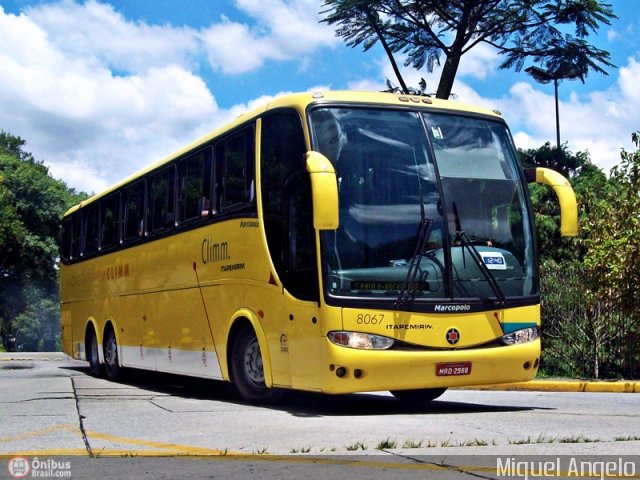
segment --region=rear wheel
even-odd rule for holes
[[[105,368],[107,376],[110,380],[116,380],[120,374],[120,368],[118,356],[117,345],[115,334],[113,330],[109,329],[106,334],[104,343],[104,347]]]
[[[238,332],[233,341],[230,368],[233,381],[238,391],[243,398],[250,402],[264,403],[273,402],[281,398],[282,392],[276,389],[268,388],[265,383],[265,379],[262,355],[260,349],[259,343],[255,333],[251,328],[245,327]]]
[[[424,389],[402,390],[397,390],[391,391],[391,394],[400,400],[418,404],[428,403],[441,396],[447,389],[446,387],[444,388],[430,388]]]
[[[95,332],[92,327],[87,333],[85,344],[86,357],[89,362],[89,370],[92,376],[101,376],[102,372],[102,365],[100,364],[99,357],[97,337]]]

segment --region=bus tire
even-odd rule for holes
[[[265,383],[263,361],[258,340],[256,335],[252,328],[244,327],[233,338],[230,364],[231,378],[241,396],[246,400],[252,403],[271,403],[281,398],[282,391],[276,389],[268,388]]]
[[[431,388],[407,390],[395,390],[391,391],[391,394],[398,399],[407,402],[417,404],[423,404],[431,402],[442,395],[447,390],[446,386],[442,388]]]
[[[97,336],[93,327],[90,327],[87,332],[85,341],[85,345],[86,357],[89,363],[89,371],[92,376],[99,377],[102,375],[103,371],[102,365],[99,360],[99,352],[98,347]]]
[[[107,377],[111,380],[115,380],[119,377],[121,368],[120,369],[118,354],[117,343],[115,334],[112,328],[110,328],[106,331],[103,349],[104,350],[105,368]]]

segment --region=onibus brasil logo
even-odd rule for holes
[[[40,460],[36,457],[31,460],[24,457],[15,457],[8,460],[7,468],[9,473],[12,478],[25,478],[29,476],[37,478],[71,478],[71,461],[60,461],[52,459]]]

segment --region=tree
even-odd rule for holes
[[[36,338],[35,345],[51,347],[53,339],[37,336],[47,334],[55,336],[57,332],[57,319],[50,314],[51,302],[58,303],[58,291],[57,264],[60,239],[60,220],[67,208],[85,198],[87,194],[78,194],[62,182],[51,177],[47,167],[22,149],[26,141],[0,130],[0,333],[6,348],[10,338]]]
[[[587,164],[580,169],[580,174],[571,179],[579,200],[581,233],[575,244],[578,256],[563,255],[559,263],[558,257],[546,258],[541,271],[543,294],[543,366],[555,373],[593,377],[640,378],[640,298],[637,293],[640,282],[640,133],[634,133],[632,138],[637,150],[633,152],[622,151],[620,164],[612,169],[607,180],[602,172]]]
[[[519,72],[529,59],[550,72],[569,72],[584,81],[589,71],[607,74],[605,67],[613,67],[608,52],[590,45],[585,39],[603,24],[609,25],[611,19],[615,18],[611,5],[597,0],[324,0],[323,22],[337,26],[336,34],[352,47],[362,45],[366,52],[379,41],[391,62],[403,90],[408,93],[393,54],[402,53],[408,55],[404,65],[420,69],[426,66],[429,73],[444,59],[442,72],[436,94],[438,98],[449,98],[462,56],[481,43],[491,45],[505,58],[499,68],[514,68]]]
[[[594,279],[593,298],[601,303],[603,313],[609,320],[606,333],[615,349],[610,351],[620,358],[636,378],[640,373],[640,297],[637,292],[640,281],[640,132],[635,132],[632,136],[632,140],[636,147],[636,152],[621,151],[621,162],[610,171],[609,185],[604,195],[587,197],[586,201],[590,203],[594,212],[582,226],[585,233],[584,246],[586,250],[584,265],[586,274]]]

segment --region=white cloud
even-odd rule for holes
[[[28,140],[28,150],[37,158],[45,158],[54,176],[62,178],[78,190],[97,190],[148,163],[165,155],[199,133],[217,110],[216,102],[202,80],[179,65],[170,64],[154,67],[126,76],[115,76],[105,63],[93,56],[71,51],[53,40],[56,35],[37,24],[30,15],[8,15],[0,8],[0,30],[4,40],[0,44],[0,102],[0,128]]]
[[[64,0],[60,3],[44,4],[26,10],[26,15],[46,33],[52,47],[70,56],[91,57],[115,70],[138,71],[154,66],[169,64],[177,64],[185,67],[189,66],[191,54],[199,48],[196,33],[193,29],[135,23],[127,20],[110,5],[91,0],[81,5],[72,0]]]
[[[620,149],[634,150],[631,140],[631,133],[639,129],[640,121],[640,95],[635,85],[640,77],[640,63],[633,58],[629,58],[627,65],[619,69],[617,83],[605,91],[594,91],[582,98],[573,91],[567,100],[559,102],[561,143],[566,143],[572,152],[589,150],[592,161],[608,173],[609,169],[620,161]],[[556,132],[554,96],[541,92],[528,83],[518,83],[511,88],[508,96],[498,101],[509,118],[515,119],[528,134],[520,132],[515,136],[517,145],[524,148],[534,148],[548,141],[555,145]],[[518,143],[518,139],[533,139],[537,139],[536,144],[524,146]],[[559,86],[566,89],[574,88],[572,83],[566,82]]]
[[[318,13],[322,5],[316,0],[236,0],[237,6],[250,14],[264,28],[268,31],[273,40],[283,51],[291,54],[308,52],[320,46],[331,46],[339,44],[340,40],[335,37],[333,27],[318,22]]]
[[[72,0],[63,0],[55,3],[40,3],[18,15],[8,14],[0,5],[0,98],[0,129],[27,139],[27,148],[36,158],[45,160],[52,174],[78,190],[98,191],[171,152],[231,119],[255,104],[237,105],[226,110],[220,109],[204,81],[196,72],[203,53],[207,53],[214,67],[226,73],[249,72],[272,60],[293,59],[302,52],[308,53],[320,45],[335,45],[333,31],[317,22],[318,3],[314,0],[262,1],[239,0],[236,6],[259,20],[251,26],[226,19],[202,29],[129,21],[111,5],[94,0],[78,3]]]
[[[214,69],[218,69],[228,74],[236,74],[245,73],[260,67],[268,60],[283,60],[289,57],[268,38],[261,38],[253,33],[248,25],[225,21],[222,23],[214,25],[202,32],[200,36],[205,45],[210,63]]]
[[[472,48],[469,52],[465,53],[461,60],[458,72],[458,76],[463,77],[467,76],[478,79],[484,79],[491,76],[495,71],[500,62],[500,58],[495,48],[485,43],[480,43]]]
[[[315,0],[236,0],[237,7],[247,12],[257,23],[251,26],[224,18],[220,23],[212,25],[199,34],[206,50],[212,67],[228,74],[240,74],[256,69],[268,61],[298,60],[304,67],[308,65],[307,55],[318,47],[335,45],[339,43],[330,27],[318,23],[319,3]]]

